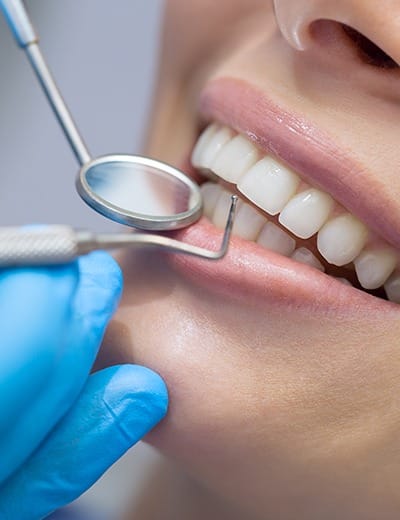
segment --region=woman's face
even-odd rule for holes
[[[167,1],[160,76],[147,153],[195,174],[214,172],[214,182],[223,188],[207,184],[204,193],[206,218],[178,235],[178,239],[217,249],[231,192],[239,190],[242,201],[230,250],[225,260],[214,262],[151,252],[127,253],[119,258],[125,273],[125,290],[122,304],[104,342],[102,362],[134,362],[153,368],[165,378],[170,392],[170,409],[166,420],[148,436],[148,441],[176,461],[190,474],[243,512],[243,518],[398,519],[400,466],[400,306],[385,300],[384,283],[391,299],[400,301],[400,279],[397,274],[400,243],[400,2],[393,0],[277,0],[171,0]],[[195,170],[188,162],[201,130],[214,123],[195,152]],[[333,277],[346,278],[356,285],[376,289],[372,295]],[[326,275],[303,261],[326,269]]]

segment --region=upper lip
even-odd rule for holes
[[[320,189],[329,193],[349,211],[360,219],[373,231],[395,247],[400,249],[400,212],[397,200],[387,192],[376,176],[371,173],[366,165],[361,164],[338,146],[331,137],[298,114],[291,112],[275,103],[262,92],[245,81],[233,78],[218,78],[207,84],[200,97],[200,113],[205,121],[214,120],[227,125],[252,139],[260,148],[284,161],[304,179]]]

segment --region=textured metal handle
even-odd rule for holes
[[[77,256],[78,249],[75,231],[71,228],[66,226],[48,226],[35,229],[11,227],[0,228],[0,267],[28,266],[60,264],[69,262]]]

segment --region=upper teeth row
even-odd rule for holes
[[[227,182],[235,184],[240,192],[258,207],[270,215],[279,215],[279,222],[296,236],[305,240],[317,234],[317,246],[320,253],[331,265],[342,266],[353,262],[361,285],[367,289],[375,289],[385,284],[387,292],[396,292],[390,299],[400,299],[400,275],[394,272],[398,262],[398,255],[395,249],[382,242],[378,245],[371,243],[372,234],[364,224],[336,203],[329,194],[305,184],[297,174],[270,156],[262,154],[252,142],[228,127],[212,124],[206,128],[196,144],[192,157],[192,165],[199,169],[211,172]]]

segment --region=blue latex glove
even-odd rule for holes
[[[94,360],[106,326],[115,309],[121,290],[121,273],[113,259],[105,253],[93,253],[68,266],[48,268],[5,270],[0,272],[0,516],[2,520],[36,520],[78,497],[96,481],[108,467],[162,419],[166,412],[168,399],[165,385],[158,375],[146,368],[131,365],[117,366],[89,375]]]

